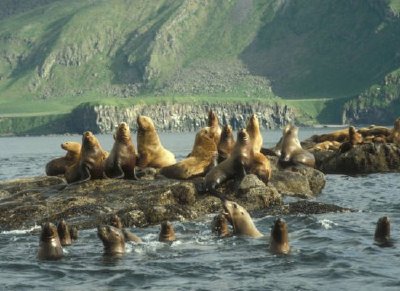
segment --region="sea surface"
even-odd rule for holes
[[[39,261],[36,257],[39,241],[39,227],[24,230],[0,231],[0,290],[115,290],[119,289],[174,290],[400,290],[400,173],[388,173],[357,176],[327,175],[326,187],[314,200],[357,209],[357,212],[313,215],[290,215],[282,217],[288,222],[290,242],[292,249],[290,255],[275,255],[268,252],[268,233],[276,217],[270,216],[255,218],[255,225],[267,236],[259,239],[233,237],[219,240],[210,233],[212,214],[195,221],[173,222],[178,240],[171,245],[157,242],[159,226],[130,229],[144,240],[142,245],[127,244],[127,254],[120,258],[111,259],[103,256],[103,248],[95,229],[80,230],[78,242],[64,249],[65,256],[62,260],[54,262]],[[19,137],[0,137],[0,180],[43,175],[45,164],[53,158],[65,155],[59,145],[66,141],[80,141],[80,135],[65,136]],[[179,160],[190,152],[195,133],[161,133],[160,138],[164,146],[174,152]],[[376,222],[384,214],[391,218],[393,246],[384,248],[373,244],[373,238]],[[272,146],[280,139],[281,131],[264,132],[264,146]],[[334,129],[314,129],[300,128],[300,140],[317,133],[326,132]],[[111,135],[100,135],[99,138],[105,150],[110,150],[113,142]]]

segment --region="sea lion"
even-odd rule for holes
[[[125,122],[120,123],[114,136],[114,144],[112,149],[110,153],[105,162],[105,173],[107,177],[112,178],[118,178],[131,179],[136,180],[137,178],[135,174],[136,157],[136,153],[135,148],[133,144],[129,127]]]
[[[222,238],[231,236],[231,233],[228,226],[228,221],[225,216],[224,214],[220,213],[214,217],[212,221],[211,226],[212,233],[213,233]]]
[[[110,220],[110,225],[121,230],[124,235],[125,240],[126,242],[128,241],[136,243],[142,243],[142,239],[133,233],[123,227],[122,222],[119,216],[117,215],[113,215]]]
[[[349,137],[347,128],[343,128],[345,129],[338,130],[330,133],[319,135],[312,136],[312,140],[316,143],[319,143],[327,141],[333,141],[342,142],[347,141]]]
[[[386,216],[379,218],[377,222],[374,237],[375,243],[379,245],[380,246],[391,246],[392,244],[390,236],[390,222],[389,217]]]
[[[71,240],[70,230],[68,225],[64,219],[63,219],[61,220],[60,220],[57,226],[57,230],[61,245],[64,246],[68,246],[72,244],[72,238]]]
[[[208,117],[208,126],[210,129],[210,135],[211,137],[214,141],[216,145],[217,146],[220,140],[221,132],[222,131],[220,126],[219,125],[219,121],[217,115],[211,110],[209,110]]]
[[[275,222],[273,228],[272,226],[271,232],[269,248],[271,252],[278,254],[288,254],[290,250],[290,248],[288,236],[288,231],[286,222],[282,219],[278,218]]]
[[[272,170],[270,162],[268,158],[258,151],[257,153],[254,153],[254,155],[250,165],[249,173],[254,174],[267,185],[270,179],[272,174]]]
[[[69,226],[69,230],[71,238],[72,241],[76,241],[78,238],[78,228],[75,226]]]
[[[357,132],[354,126],[350,126],[348,129],[349,135],[349,139],[347,142],[343,142],[339,148],[339,151],[342,153],[346,152],[352,149],[355,145],[362,144],[363,142],[363,138],[361,134]]]
[[[281,155],[279,158],[279,165],[283,166],[296,165],[294,166],[302,165],[311,167],[315,168],[315,158],[313,154],[303,149],[298,138],[298,127],[291,125],[287,125],[283,131],[282,142]]]
[[[87,181],[91,179],[100,179],[104,178],[104,162],[108,156],[107,152],[103,150],[97,138],[90,131],[86,131],[83,135],[82,140],[82,145],[80,157],[78,162],[71,166],[67,168],[65,175],[67,183],[79,182],[83,182]]]
[[[340,142],[334,141],[327,141],[319,143],[318,143],[313,146],[310,150],[313,151],[325,151],[330,150],[335,151],[339,149],[341,144]]]
[[[210,169],[216,165],[217,151],[217,147],[214,140],[210,134],[210,129],[211,128],[207,127],[200,130],[196,135],[195,142],[191,153],[188,157],[181,161],[173,165],[161,168],[160,173],[166,177],[176,179],[187,179],[198,176],[202,176],[206,174]]]
[[[275,156],[279,157],[281,156],[282,144],[282,140],[283,138],[281,137],[275,146],[271,148],[261,148],[260,152],[264,155],[269,156]]]
[[[263,234],[259,232],[254,223],[251,217],[245,208],[241,206],[237,203],[226,199],[223,203],[223,207],[225,211],[225,216],[230,223],[233,227],[233,234],[241,236],[241,235],[246,236],[257,238],[263,236]]]
[[[125,253],[125,242],[124,235],[121,230],[112,226],[106,225],[101,225],[99,226],[98,227],[98,236],[101,240],[103,242],[104,248],[104,253],[107,255],[116,255]]]
[[[42,226],[42,230],[40,238],[39,249],[38,254],[38,258],[42,260],[57,260],[63,258],[63,250],[59,238],[56,227],[54,224],[47,222]]]
[[[168,166],[176,163],[175,157],[173,153],[167,150],[163,147],[161,143],[153,122],[150,117],[144,116],[138,116],[137,120],[138,126],[137,138],[138,150],[138,155],[137,166],[141,168],[150,167],[156,168],[160,168]]]
[[[235,145],[235,142],[233,134],[232,127],[229,125],[225,125],[222,130],[220,138],[220,140],[217,147],[218,153],[218,163],[220,163],[228,158],[231,154]]]
[[[382,126],[370,125],[370,126],[366,128],[362,128],[357,131],[364,137],[371,136],[383,136],[387,137],[391,135],[392,131],[392,130],[386,127]]]
[[[398,146],[400,146],[400,118],[397,118],[394,123],[394,126],[390,135],[390,141]]]
[[[256,153],[260,152],[263,143],[263,139],[260,132],[259,122],[257,117],[254,113],[249,119],[246,128],[246,130],[248,133],[253,146],[253,152]]]
[[[161,227],[159,235],[159,241],[162,242],[169,242],[171,243],[176,240],[176,237],[175,232],[173,226],[170,222],[166,221],[161,223]]]
[[[66,168],[72,165],[78,161],[81,149],[81,144],[76,142],[65,142],[61,144],[61,148],[67,151],[66,155],[63,157],[57,158],[52,160],[46,164],[46,175],[51,176],[61,175],[65,174]]]
[[[205,186],[208,191],[213,195],[217,195],[216,187],[227,180],[235,178],[236,181],[241,181],[250,167],[253,156],[252,144],[250,141],[249,135],[245,129],[240,129],[237,135],[237,141],[230,157],[210,170],[205,177]]]

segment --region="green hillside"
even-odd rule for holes
[[[197,96],[210,101],[251,98],[267,100],[288,99],[288,103],[306,111],[308,115],[322,122],[339,122],[338,115],[345,101],[384,79],[386,75],[400,67],[400,19],[398,15],[400,0],[337,0],[333,1],[319,0],[233,0],[229,1],[161,0],[144,1],[140,0],[2,0],[0,6],[0,115],[24,115],[68,112],[82,102],[92,101],[126,103],[153,102],[159,98],[177,98],[181,100]]]

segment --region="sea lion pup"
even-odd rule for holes
[[[159,235],[159,241],[162,242],[169,242],[171,243],[176,240],[176,237],[175,232],[173,226],[170,222],[166,221],[165,221],[161,223],[161,227]]]
[[[113,215],[110,220],[110,225],[121,230],[124,235],[125,240],[126,242],[128,241],[136,243],[142,243],[142,239],[133,233],[123,227],[122,222],[119,216],[117,215]]]
[[[57,158],[52,160],[46,164],[46,175],[51,176],[61,175],[65,174],[66,168],[72,165],[78,161],[81,149],[81,144],[76,142],[65,142],[61,144],[61,148],[67,151],[66,155],[63,157]]]
[[[105,162],[105,173],[107,177],[112,178],[118,178],[131,179],[136,180],[137,178],[135,174],[136,157],[136,153],[135,148],[133,144],[129,127],[125,122],[119,123],[119,125],[114,136],[114,144],[112,149],[110,153]]]
[[[254,155],[250,165],[249,173],[254,174],[267,185],[270,179],[272,174],[272,170],[270,162],[268,158],[258,151],[257,153],[254,153]]]
[[[398,146],[400,146],[400,118],[397,118],[394,123],[394,126],[390,135],[389,139],[390,141]]]
[[[298,127],[291,125],[287,125],[283,131],[282,142],[281,155],[278,160],[279,165],[283,166],[296,165],[294,166],[302,165],[311,167],[315,167],[315,158],[313,154],[303,149],[298,138]]]
[[[230,157],[231,154],[235,145],[235,142],[233,134],[232,127],[229,125],[225,125],[222,130],[220,138],[220,140],[217,147],[218,153],[218,163],[220,163]]]
[[[64,246],[68,246],[72,244],[72,238],[71,240],[70,230],[68,225],[64,219],[63,219],[61,220],[60,220],[57,226],[57,230],[61,245]]]
[[[375,243],[379,245],[380,246],[391,246],[392,244],[390,237],[390,222],[389,217],[386,216],[379,218],[377,222],[374,237]]]
[[[230,179],[236,179],[236,181],[241,181],[250,167],[251,162],[253,158],[252,144],[250,141],[249,135],[245,129],[240,129],[237,135],[237,141],[230,157],[210,170],[205,177],[205,187],[211,194],[219,196],[215,188],[220,185],[220,184]]]
[[[56,227],[54,224],[47,222],[42,226],[42,230],[40,238],[39,249],[38,254],[38,258],[42,260],[57,260],[63,258],[63,250],[59,238]]]
[[[231,236],[231,233],[228,226],[228,221],[225,216],[224,214],[220,213],[214,217],[212,221],[211,226],[212,233],[213,233],[222,238],[228,237]]]
[[[219,125],[219,121],[217,115],[211,110],[209,110],[208,117],[208,126],[210,129],[210,135],[211,137],[214,141],[216,145],[218,145],[220,140],[221,133],[222,131],[220,126]]]
[[[137,136],[138,151],[138,155],[137,166],[141,168],[150,167],[156,168],[160,168],[168,166],[176,163],[175,157],[173,153],[167,150],[163,147],[161,143],[153,122],[150,117],[144,116],[137,116],[138,129]]]
[[[286,222],[282,219],[278,218],[275,222],[273,228],[272,226],[271,232],[269,248],[270,251],[277,254],[288,254],[290,250],[290,248],[288,236],[288,231]]]
[[[87,181],[91,179],[100,179],[104,178],[104,162],[108,156],[107,152],[103,150],[97,138],[90,131],[86,131],[83,135],[82,140],[82,146],[79,161],[72,166],[68,167],[66,171],[65,176],[67,183],[80,182],[78,183]]]
[[[263,234],[259,232],[247,210],[235,202],[227,200],[223,201],[223,207],[225,211],[224,215],[233,227],[233,235],[246,236],[257,238],[263,236]]]
[[[181,161],[173,165],[168,166],[161,169],[159,173],[166,177],[176,179],[187,179],[198,176],[202,176],[206,174],[210,169],[216,165],[217,151],[217,147],[213,139],[210,135],[210,129],[211,128],[207,127],[200,130],[196,135],[195,142],[191,153],[188,157]]]
[[[253,146],[253,152],[256,153],[260,152],[263,143],[263,139],[260,132],[259,122],[257,117],[254,113],[249,119],[246,128],[246,130],[248,133]]]
[[[355,145],[362,144],[363,142],[363,138],[361,134],[357,132],[354,126],[350,126],[348,129],[349,135],[349,141],[342,143],[340,147],[339,146],[339,151],[342,153],[346,152],[352,149]]]
[[[98,226],[98,236],[101,240],[103,242],[104,248],[104,254],[109,255],[113,255],[124,254],[125,252],[125,240],[124,235],[121,230],[115,227],[107,225],[102,225]]]

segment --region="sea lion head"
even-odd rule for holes
[[[153,122],[151,118],[146,116],[139,115],[137,118],[138,130],[143,131],[150,131],[155,130],[155,127]]]
[[[162,242],[172,242],[176,240],[176,237],[175,232],[173,226],[170,222],[166,221],[161,223],[161,229],[159,235],[159,241]]]
[[[123,122],[121,122],[118,126],[115,136],[115,140],[119,141],[123,141],[125,142],[130,140],[131,138],[131,134],[130,129],[127,123]]]
[[[44,260],[57,260],[63,258],[63,251],[58,234],[56,226],[53,223],[47,222],[42,225],[42,229],[40,237],[39,249],[37,254],[39,259]]]
[[[228,221],[224,214],[220,213],[214,217],[211,226],[212,232],[221,237],[225,237],[230,235],[230,232],[228,226]]]
[[[385,244],[389,242],[390,240],[390,221],[388,217],[386,216],[382,216],[384,217],[379,218],[376,225],[375,233],[374,238],[377,243],[381,244]]]
[[[122,222],[119,216],[115,214],[116,215],[113,215],[110,219],[110,225],[116,228],[121,229],[123,228]]]
[[[124,235],[121,230],[112,226],[106,225],[102,225],[98,226],[98,237],[102,240],[104,247],[104,252],[107,254],[123,254],[125,251],[125,242]]]
[[[83,133],[82,142],[82,147],[86,149],[88,149],[95,148],[99,146],[99,143],[97,139],[94,134],[90,131],[87,131]]]
[[[53,223],[47,222],[46,223],[42,225],[42,230],[40,238],[40,241],[45,242],[47,242],[55,238],[59,238],[57,230],[57,228]]]
[[[81,144],[77,142],[73,142],[69,141],[71,142],[65,142],[61,144],[61,148],[67,151],[72,153],[76,153],[79,154],[81,149]]]
[[[70,226],[69,229],[70,235],[72,240],[76,241],[78,238],[78,228],[75,226]]]
[[[217,117],[215,113],[211,110],[209,110],[208,117],[208,126],[211,127],[217,127],[219,124],[219,122]]]
[[[250,138],[248,133],[246,129],[240,129],[237,134],[237,142],[240,144],[244,145],[249,143],[250,142]]]
[[[232,128],[229,124],[225,124],[223,128],[221,134],[221,141],[229,139],[229,138],[233,138],[233,132]]]
[[[252,114],[251,117],[250,117],[248,122],[246,128],[249,132],[250,128],[252,130],[258,130],[259,128],[259,122],[257,117],[256,114]]]
[[[270,250],[275,253],[287,254],[288,253],[290,249],[288,235],[288,230],[286,222],[283,219],[279,218],[275,221],[274,225],[271,230],[270,246]]]
[[[57,231],[59,236],[60,242],[62,246],[70,245],[72,244],[71,237],[68,224],[66,222],[64,219],[61,219],[58,224],[57,227]]]

